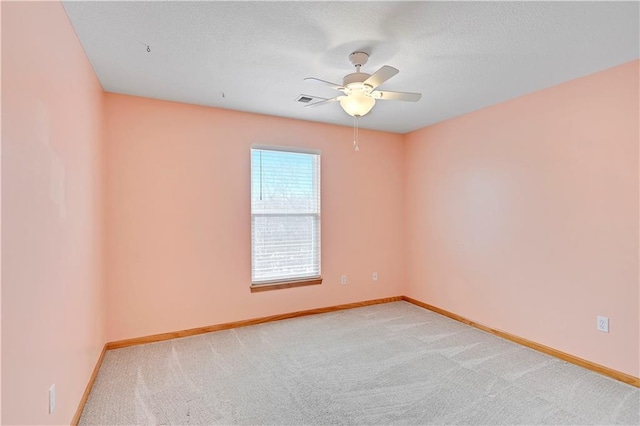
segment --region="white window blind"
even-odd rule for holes
[[[319,278],[321,274],[320,243],[320,155],[316,153],[299,152],[262,148],[251,148],[251,199],[252,241],[252,284],[261,284]]]

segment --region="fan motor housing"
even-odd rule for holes
[[[356,73],[352,73],[345,76],[343,80],[343,86],[347,88],[349,84],[356,83],[361,83],[368,79],[370,76],[370,74],[357,72]]]

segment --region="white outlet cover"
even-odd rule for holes
[[[597,330],[603,332],[608,333],[609,331],[609,318],[607,317],[601,316],[597,316]]]
[[[51,414],[55,411],[56,401],[56,391],[55,384],[53,384],[49,389],[49,414]]]
[[[346,275],[342,275],[341,278],[341,283],[342,285],[346,285],[347,283],[347,277]]]
[[[373,281],[377,281],[378,279],[378,274],[377,272],[373,272],[372,275],[372,279]]]

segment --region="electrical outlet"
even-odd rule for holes
[[[55,384],[53,384],[49,389],[49,414],[51,414],[54,412],[56,404],[56,391]]]
[[[603,332],[608,333],[609,331],[609,318],[607,317],[601,316],[597,316],[597,330]]]
[[[342,275],[341,278],[341,283],[342,285],[346,285],[347,283],[347,277],[346,275]]]
[[[377,272],[373,272],[372,275],[372,280],[374,281],[378,281],[378,276]]]

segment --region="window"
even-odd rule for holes
[[[320,157],[319,152],[286,150],[272,147],[258,148],[254,146],[251,150],[251,195],[252,247],[252,292],[271,287],[291,287],[299,285],[316,284],[321,283],[320,234]]]

